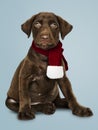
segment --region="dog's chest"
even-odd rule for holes
[[[38,53],[33,52],[32,63],[33,63],[32,66],[32,74],[28,77],[29,81],[28,79],[29,83],[29,92],[31,99],[31,101],[35,103],[38,102],[43,102],[51,100],[54,100],[58,93],[58,91],[55,80],[52,80],[47,77],[46,74],[47,67],[48,61],[46,56],[37,54]]]
[[[46,77],[41,76],[39,77],[36,76],[35,79],[34,78],[30,85],[29,90],[30,95],[32,103],[33,102],[45,102],[46,101],[55,99],[55,98],[57,95],[58,91],[57,86],[56,86],[54,81],[49,79]]]
[[[49,100],[53,100],[55,97],[56,95],[57,97],[58,90],[56,85],[54,84],[56,84],[55,80],[50,80],[52,79],[47,78],[46,73],[46,68],[43,69],[42,66],[43,68],[42,64],[41,67],[38,67],[38,73],[36,74],[35,75],[32,79],[31,83],[30,84],[29,90],[31,98],[31,101],[34,102],[44,102]]]

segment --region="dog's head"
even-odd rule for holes
[[[59,33],[61,33],[61,38],[64,39],[64,38],[72,29],[72,25],[71,25],[66,21],[59,16],[56,15],[52,13],[46,12],[42,12],[33,16],[29,19],[23,24],[21,26],[22,29],[28,36],[29,37],[32,31],[33,37],[33,38],[37,46],[41,48],[47,50],[45,49],[49,49],[52,48],[56,46],[59,40]]]

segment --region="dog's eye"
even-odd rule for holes
[[[51,23],[50,26],[51,28],[56,29],[58,27],[56,23]]]
[[[34,25],[34,27],[39,28],[41,27],[41,23],[39,22],[35,22]]]

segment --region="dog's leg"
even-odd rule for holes
[[[55,106],[58,108],[67,108],[68,109],[69,108],[67,98],[61,98],[59,94],[58,95],[54,101]]]
[[[19,109],[18,118],[22,120],[26,120],[35,118],[34,112],[32,111],[31,110],[31,104],[30,106],[31,102],[31,101],[29,93],[29,89],[28,88],[29,84],[27,80],[28,79],[21,78],[20,76],[19,83],[19,87],[20,85],[19,92],[19,101],[20,99]]]
[[[58,83],[62,92],[67,99],[69,108],[72,110],[72,113],[78,116],[89,116],[93,115],[92,110],[91,112],[90,108],[84,107],[80,105],[79,104],[76,99],[72,91],[72,88],[69,80],[65,75],[63,78],[58,80]]]
[[[15,112],[18,112],[19,110],[19,103],[18,103],[14,100],[8,97],[7,98],[5,102],[6,106],[11,110]]]
[[[31,119],[32,119],[36,116],[35,115],[33,111],[31,111],[31,100],[29,92],[29,87],[31,79],[28,78],[28,76],[32,74],[32,65],[30,61],[29,62],[28,58],[25,58],[24,62],[21,68],[19,75],[19,109],[18,118],[22,120]]]

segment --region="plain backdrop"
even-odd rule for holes
[[[5,130],[45,130],[97,130],[98,128],[98,122],[97,124],[98,118],[98,0],[40,0],[0,0],[0,123],[0,129]],[[67,20],[71,24],[73,25],[73,29],[70,34],[67,35],[63,41],[64,54],[67,60],[69,65],[69,69],[67,74],[72,84],[73,90],[78,100],[82,105],[90,107],[93,110],[94,116],[87,118],[78,117],[73,115],[70,110],[57,110],[53,115],[49,116],[42,114],[37,114],[35,120],[25,121],[21,121],[17,119],[17,114],[11,111],[6,108],[5,103],[6,95],[10,85],[15,70],[20,62],[26,55],[30,46],[32,41],[32,36],[28,39],[26,35],[21,31],[21,24],[25,22],[29,18],[33,15],[37,13],[44,11],[53,12],[56,14]]]

